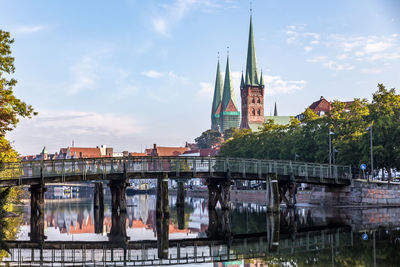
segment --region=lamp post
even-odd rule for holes
[[[295,151],[294,158],[295,163],[298,157],[299,159],[299,156]]]
[[[331,169],[332,165],[332,145],[331,136],[335,134],[329,129],[329,174],[331,178],[332,174],[332,167]]]
[[[374,173],[373,156],[373,148],[372,131],[372,123],[371,126],[366,129],[366,130],[370,132],[370,152],[371,168],[371,176],[372,178],[374,177]]]
[[[335,153],[339,152],[337,149],[336,150],[334,146],[333,148],[333,166],[335,166]]]

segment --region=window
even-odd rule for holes
[[[260,98],[257,98],[257,103],[260,103]]]
[[[253,107],[252,112],[253,117],[255,114],[255,109]]]
[[[252,103],[255,103],[255,98],[252,98]]]
[[[260,109],[258,109],[257,114],[259,117],[261,114]]]

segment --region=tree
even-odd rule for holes
[[[197,137],[195,140],[195,141],[199,148],[203,149],[208,148],[210,148],[222,142],[221,133],[218,132],[218,131],[211,129],[209,129],[201,134],[201,136]]]
[[[373,143],[374,163],[377,168],[384,169],[388,172],[389,180],[391,179],[391,168],[400,168],[400,155],[399,157],[400,148],[400,95],[396,93],[394,88],[387,90],[383,84],[378,84],[378,90],[374,93],[372,102],[369,106],[369,116],[367,116],[367,122],[372,125],[373,135]],[[370,134],[365,132],[363,140],[363,152],[365,162],[370,162],[369,158],[370,142]]]
[[[224,140],[225,141],[234,136],[234,135],[238,130],[238,128],[234,127],[230,127],[232,128],[227,129],[223,132],[223,136]]]
[[[15,161],[17,154],[12,148],[8,140],[5,139],[5,134],[15,128],[21,117],[30,117],[37,114],[33,109],[32,106],[25,103],[14,95],[13,88],[17,83],[16,79],[12,78],[12,74],[15,72],[14,59],[11,55],[11,46],[14,42],[14,39],[11,39],[10,34],[11,33],[0,30],[0,162],[6,162]]]

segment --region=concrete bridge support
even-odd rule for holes
[[[122,179],[120,180],[111,180],[109,183],[112,199],[112,211],[126,212],[126,189],[129,184],[126,179]]]
[[[169,239],[169,226],[170,210],[169,206],[168,185],[168,176],[165,172],[159,180],[158,178],[157,187],[156,214],[156,222],[157,238],[158,258],[163,259],[168,259]]]
[[[179,230],[183,230],[185,227],[185,218],[184,207],[180,206],[177,206],[177,214],[178,228]]]
[[[224,179],[218,179],[210,178],[206,180],[206,184],[208,188],[208,206],[209,210],[211,209],[215,209],[216,206],[219,200],[222,209],[229,209],[230,203],[230,192],[231,180],[230,178]]]

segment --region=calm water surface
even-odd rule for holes
[[[273,215],[267,214],[265,206],[248,203],[234,203],[229,211],[208,211],[206,200],[197,198],[186,198],[184,209],[175,207],[176,197],[170,196],[170,218],[160,219],[156,214],[156,197],[149,195],[137,195],[128,198],[128,206],[126,214],[112,213],[109,205],[105,205],[104,216],[99,217],[90,201],[86,203],[47,203],[41,223],[32,220],[29,205],[18,207],[21,218],[16,237],[16,242],[11,242],[11,255],[2,259],[2,264],[37,266],[73,266],[144,265],[149,266],[161,264],[176,265],[184,263],[188,266],[374,266],[400,266],[400,208],[362,209],[331,209],[320,207],[297,207],[291,210],[283,209],[280,214]],[[38,225],[43,225],[44,232],[36,230]],[[42,233],[45,237],[44,242],[39,242]]]

